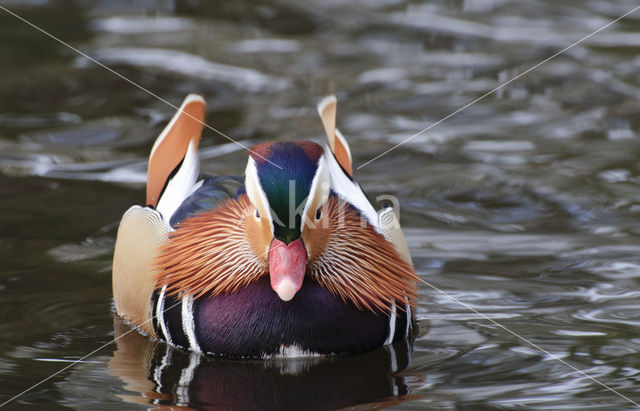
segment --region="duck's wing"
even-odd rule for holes
[[[155,287],[153,276],[152,264],[155,257],[157,247],[168,239],[170,228],[163,220],[161,215],[158,211],[148,207],[142,207],[136,205],[127,210],[122,219],[118,230],[114,253],[112,275],[112,283],[115,309],[118,314],[155,338],[155,333],[151,322],[152,314],[151,296]]]
[[[332,95],[321,100],[317,107],[320,116],[327,135],[328,142],[328,146],[325,146],[325,152],[324,159],[329,172],[331,183],[331,188],[341,199],[354,206],[367,220],[377,232],[381,232],[379,225],[379,219],[374,207],[368,199],[359,185],[353,178],[353,171],[351,154],[349,146],[346,140],[336,127],[337,101],[336,96]]]
[[[384,235],[387,240],[393,244],[397,251],[410,266],[412,264],[408,248],[398,220],[392,207],[384,208],[376,214],[357,182],[353,178],[353,170],[351,153],[347,141],[336,127],[337,107],[337,99],[333,94],[321,100],[317,107],[320,116],[327,136],[330,150],[333,156],[328,160],[333,187],[339,196],[353,204],[366,216],[370,219],[370,223],[380,232]],[[330,167],[335,161],[343,173],[338,172],[337,167]]]
[[[328,139],[330,149],[339,165],[350,178],[353,178],[352,158],[349,146],[341,132],[336,128],[337,106],[337,100],[335,95],[330,95],[321,100],[317,107],[320,116]]]
[[[149,159],[146,198],[147,205],[159,208],[163,201],[167,203],[168,198],[180,193],[170,193],[169,190],[177,191],[177,184],[170,184],[177,181],[181,172],[186,181],[181,181],[182,185],[191,181],[186,189],[190,189],[194,184],[199,172],[199,164],[197,156],[197,149],[204,124],[206,104],[200,95],[190,94],[185,99],[179,109],[157,138],[152,148]]]
[[[239,192],[244,191],[244,181],[242,177],[236,176],[223,176],[207,175],[202,177],[198,183],[198,187],[190,196],[186,198],[173,214],[170,221],[171,226],[175,228],[181,221],[198,213],[211,210],[218,207],[224,201],[235,196]]]
[[[378,211],[380,228],[387,241],[391,242],[401,257],[412,267],[413,267],[412,261],[410,255],[408,246],[405,239],[398,219],[393,208],[391,206]]]
[[[199,186],[196,182],[199,172],[197,149],[204,123],[205,103],[201,96],[189,95],[155,142],[150,155],[148,171],[147,192],[147,207],[133,206],[124,214],[118,230],[114,252],[112,281],[115,309],[117,313],[143,330],[153,336],[151,296],[155,287],[153,263],[159,245],[168,239],[168,233],[172,230],[170,223],[172,216],[181,205]]]

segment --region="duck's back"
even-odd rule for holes
[[[236,194],[244,190],[244,183],[242,178],[238,176],[228,176],[202,175],[200,180],[196,185],[195,191],[185,199],[183,203],[179,206],[171,218],[170,223],[173,228],[178,227],[180,222],[189,217],[201,212],[211,211],[223,202],[236,196]]]

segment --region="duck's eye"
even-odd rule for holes
[[[319,207],[316,212],[315,217],[316,221],[319,221],[321,219],[322,215],[322,211],[321,207]]]
[[[258,209],[256,208],[254,215],[255,219],[258,220],[260,219],[260,214]]]

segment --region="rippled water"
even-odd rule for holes
[[[356,172],[371,197],[387,193],[399,197],[402,219],[417,271],[421,274],[420,332],[411,351],[402,346],[357,357],[263,362],[237,362],[191,356],[131,333],[15,399],[8,408],[126,409],[154,404],[231,408],[331,408],[353,406],[434,409],[631,409],[640,399],[640,222],[640,140],[640,36],[638,11]],[[323,96],[334,91],[340,99],[338,120],[359,166],[637,6],[637,1],[454,0],[416,3],[399,0],[296,2],[247,1],[224,4],[200,1],[11,1],[0,3],[174,105],[190,92],[203,94],[209,105],[207,123],[246,145],[273,139],[323,138],[314,105]],[[0,401],[7,400],[128,330],[111,315],[111,256],[118,220],[130,204],[143,201],[146,158],[153,140],[174,109],[0,9]],[[202,169],[219,174],[240,174],[247,153],[211,130],[204,130]]]

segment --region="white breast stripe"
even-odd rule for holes
[[[183,330],[189,342],[190,349],[195,352],[200,353],[202,352],[196,339],[195,330],[195,324],[193,314],[193,299],[191,296],[187,296],[182,299],[182,305],[181,309]]]
[[[200,354],[192,352],[190,355],[190,359],[188,367],[184,368],[182,371],[178,386],[176,389],[176,405],[185,407],[189,405],[190,401],[189,392],[190,385],[193,378],[196,367],[200,364]]]
[[[165,341],[170,344],[172,344],[171,337],[167,329],[164,319],[164,311],[165,293],[167,286],[166,284],[161,290],[158,300],[156,308],[156,315],[157,321],[160,326],[161,331],[164,336]]]
[[[393,300],[392,303],[392,309],[389,320],[389,333],[384,345],[388,345],[392,343],[394,337],[396,324],[396,307],[395,300]]]

